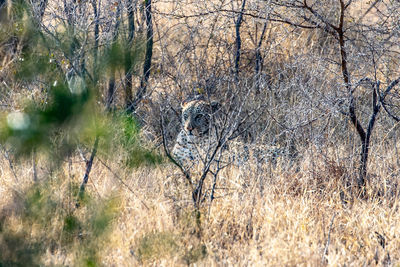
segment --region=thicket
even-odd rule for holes
[[[210,102],[218,101],[222,106],[215,118],[217,139],[195,173],[188,172],[170,157],[182,174],[181,182],[168,195],[172,198],[189,199],[190,205],[177,206],[177,210],[194,210],[176,220],[189,222],[183,238],[177,238],[171,233],[150,233],[141,238],[135,251],[140,262],[152,261],[156,254],[173,256],[187,237],[193,235],[201,241],[186,251],[181,259],[188,264],[201,260],[207,255],[202,229],[206,214],[210,215],[212,202],[227,184],[225,176],[230,164],[220,164],[225,148],[239,142],[255,147],[262,145],[278,147],[282,158],[273,166],[246,166],[249,176],[280,175],[297,178],[289,188],[295,192],[311,190],[321,194],[338,190],[343,206],[361,199],[385,198],[390,201],[397,198],[399,169],[398,139],[400,72],[399,68],[400,4],[396,1],[327,0],[323,1],[290,0],[280,1],[123,1],[10,1],[0,0],[0,133],[1,151],[17,185],[19,168],[32,168],[32,180],[13,191],[12,200],[0,209],[0,265],[41,265],[45,254],[54,251],[66,251],[65,263],[92,265],[102,264],[99,252],[103,249],[113,225],[120,213],[121,200],[110,191],[107,196],[99,197],[87,189],[94,161],[98,161],[126,188],[128,183],[109,167],[111,163],[131,172],[135,168],[160,164],[162,168],[171,168],[162,155],[168,154],[180,129],[180,102],[189,96],[201,95]],[[70,176],[73,163],[78,157],[85,165],[79,178]],[[306,159],[313,185],[301,181],[305,166]],[[256,181],[261,195],[267,182],[265,177]],[[13,228],[13,220],[19,220],[23,230]],[[331,189],[333,179],[340,185],[339,189]],[[249,238],[251,230],[246,229],[243,235]],[[321,169],[326,168],[326,176],[320,174]],[[320,160],[327,163],[321,168]]]

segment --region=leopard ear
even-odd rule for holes
[[[215,101],[212,101],[214,102],[210,102],[212,103],[210,104],[212,112],[214,113],[220,109],[221,108],[221,104],[219,102]]]
[[[181,102],[181,108],[184,109],[189,103],[193,101],[192,99],[188,98],[186,99]]]
[[[182,109],[185,108],[185,107],[188,103],[188,101],[185,101],[185,100],[181,102],[181,107]]]

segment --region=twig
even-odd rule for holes
[[[330,242],[330,236],[334,220],[336,216],[336,213],[334,213],[334,215],[332,217],[329,229],[328,234],[327,242],[326,242],[323,255],[322,260],[322,264],[326,262],[328,260],[325,258],[328,254],[328,249]]]
[[[220,166],[220,161],[217,161],[217,171],[215,172],[211,172],[213,175],[213,183],[210,195],[210,200],[208,212],[208,218],[210,215],[212,203],[215,198],[214,194],[216,189],[217,179],[219,172],[222,168]]]
[[[382,107],[383,107],[385,111],[389,116],[390,117],[397,122],[399,122],[400,121],[400,117],[398,117],[392,114],[388,109],[386,105],[386,103],[382,102],[380,103],[382,103]]]
[[[1,146],[0,146],[4,152],[4,156],[7,160],[9,164],[9,166],[16,182],[18,182],[18,178],[14,169],[14,166],[8,153],[5,147]]]
[[[76,203],[76,205],[77,209],[80,205],[79,201],[82,199],[85,189],[86,185],[88,181],[90,172],[92,167],[93,161],[97,151],[99,139],[99,136],[96,136],[92,151],[89,161],[86,162],[87,165],[83,181],[80,187],[78,195],[78,199]]]
[[[139,199],[139,200],[146,209],[149,210],[149,208],[142,199],[140,199],[136,193],[129,187],[129,185],[124,182],[109,166],[99,158],[98,157],[98,161],[112,173],[116,179],[130,191],[135,197]]]
[[[358,18],[360,19],[358,19],[356,24],[359,24],[361,20],[362,21],[369,12],[370,14],[370,11],[382,0],[376,0],[375,2],[371,4],[369,8],[365,11],[363,15]]]
[[[171,14],[163,12],[158,11],[154,12],[156,14],[174,19],[183,19],[201,17],[208,16],[216,14],[223,13],[241,14],[244,16],[248,16],[252,18],[257,19],[264,21],[267,19],[272,22],[284,23],[292,26],[307,29],[311,29],[322,28],[318,25],[304,25],[300,23],[296,23],[292,21],[282,18],[277,14],[273,14],[277,17],[275,18],[270,18],[251,13],[242,11],[243,10],[232,10],[220,8],[219,9],[211,10],[205,12],[193,14],[185,14],[187,15],[179,14]]]
[[[240,29],[242,21],[244,9],[245,8],[246,0],[243,0],[240,13],[235,24],[236,34],[236,44],[235,63],[235,77],[236,81],[238,81],[239,69],[240,58],[241,52],[241,42]]]
[[[37,177],[37,172],[36,157],[36,150],[37,149],[33,148],[32,153],[32,160],[33,176],[33,181],[36,182],[37,182],[38,178]]]
[[[164,124],[164,120],[162,115],[160,115],[161,119],[160,120],[160,125],[162,137],[163,145],[164,150],[166,155],[171,162],[179,168],[184,175],[186,179],[189,183],[191,187],[191,189],[193,189],[193,185],[192,180],[188,172],[172,157],[167,147],[167,142],[165,137]]]
[[[146,25],[147,26],[146,31],[146,49],[144,62],[143,67],[143,75],[140,81],[140,86],[137,91],[135,98],[131,106],[129,107],[128,112],[133,113],[136,109],[146,93],[152,66],[153,46],[153,28],[151,4],[151,0],[146,0],[144,9]]]

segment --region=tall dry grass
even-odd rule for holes
[[[95,161],[87,189],[93,199],[114,198],[117,212],[105,237],[96,240],[99,263],[109,266],[180,266],[191,264],[202,266],[236,265],[243,266],[332,266],[343,265],[352,266],[397,265],[400,258],[400,224],[398,191],[393,179],[375,162],[369,168],[377,170],[368,188],[368,199],[361,200],[346,182],[353,173],[346,165],[327,159],[315,152],[303,157],[296,171],[283,171],[279,167],[262,169],[251,166],[222,170],[215,198],[211,204],[207,199],[203,204],[199,214],[194,211],[188,186],[176,168],[167,163],[154,167],[144,167],[137,169],[121,168],[118,157],[111,160],[100,159]],[[2,225],[14,234],[25,232],[27,237],[34,239],[43,234],[47,235],[45,253],[40,255],[40,260],[47,265],[75,265],[80,255],[80,251],[60,249],[63,238],[56,229],[64,228],[65,222],[56,219],[63,210],[72,209],[70,196],[60,193],[73,183],[79,183],[85,166],[78,157],[74,157],[54,174],[49,186],[50,191],[60,198],[53,221],[45,230],[36,224],[27,225],[22,216],[16,195],[23,195],[32,185],[32,168],[30,160],[21,165],[14,165],[14,176],[8,161],[2,156],[0,185],[2,214],[8,214]],[[90,208],[73,211],[74,215],[81,219],[90,215]],[[46,163],[41,161],[39,177],[45,177]]]
[[[199,212],[194,210],[189,187],[178,169],[168,162],[152,167],[128,168],[124,163],[127,151],[112,151],[109,158],[100,153],[95,159],[87,188],[89,198],[100,207],[105,199],[112,204],[103,211],[111,213],[101,234],[91,236],[93,229],[74,227],[74,218],[82,222],[89,222],[98,215],[88,205],[76,210],[74,191],[81,182],[85,171],[85,163],[79,155],[74,155],[52,167],[51,159],[39,158],[36,165],[38,182],[33,181],[34,170],[31,159],[16,161],[1,148],[0,161],[0,260],[5,257],[16,262],[38,262],[50,266],[79,265],[90,266],[96,262],[108,266],[181,266],[185,265],[212,266],[229,265],[250,266],[349,266],[400,265],[400,223],[398,189],[398,147],[396,139],[397,124],[383,122],[377,125],[369,163],[369,181],[365,199],[359,198],[353,186],[357,172],[358,140],[347,121],[332,111],[332,119],[324,117],[331,107],[309,106],[311,100],[326,95],[337,91],[337,85],[342,83],[338,66],[321,56],[336,58],[335,43],[324,34],[311,33],[281,25],[271,24],[262,47],[266,65],[264,71],[274,91],[282,94],[271,93],[271,113],[292,127],[300,124],[311,114],[322,119],[310,126],[320,129],[324,136],[315,136],[320,131],[300,127],[297,140],[303,140],[298,149],[309,146],[306,151],[299,151],[301,156],[297,166],[288,170],[283,160],[277,167],[248,165],[222,170],[218,179],[215,200],[205,199]],[[170,105],[176,108],[185,94],[206,85],[207,75],[217,80],[229,77],[230,70],[234,39],[234,15],[228,12],[208,17],[204,22],[200,16],[189,19],[172,19],[162,13],[175,13],[166,6],[158,4],[153,12],[158,41],[156,45],[150,93],[142,110],[145,127],[149,127],[149,137],[159,138],[158,105]],[[245,20],[242,33],[243,42],[242,69],[252,74],[255,44],[251,40],[256,23],[260,33],[262,21]],[[22,90],[18,84],[13,85],[1,96],[7,110],[22,109],[25,97],[42,96],[35,91]],[[27,214],[26,199],[32,196],[32,189],[39,185],[43,193],[34,214]],[[279,127],[270,126],[262,138],[274,137]],[[203,5],[194,2],[195,11],[204,11]],[[122,93],[116,97],[116,105],[122,105]],[[181,5],[182,10],[176,10],[177,14],[186,12],[189,6]],[[260,123],[272,121],[272,117],[265,115]],[[207,177],[205,189],[211,188],[211,177]],[[84,254],[89,250],[96,250],[91,255]],[[6,76],[6,67],[0,75]]]

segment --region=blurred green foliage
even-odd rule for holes
[[[50,86],[49,101],[44,107],[39,106],[32,102],[26,106],[24,112],[12,112],[5,116],[1,119],[0,142],[10,144],[17,156],[30,153],[34,148],[47,149],[54,153],[54,136],[60,133],[61,130],[66,130],[72,133],[80,132],[81,130],[75,128],[80,126],[81,115],[87,115],[87,120],[92,121],[89,113],[85,114],[85,105],[89,102],[90,96],[88,92],[78,95],[72,94],[64,84]],[[62,138],[59,145],[62,149],[58,151],[61,156],[71,149],[77,139],[69,138]],[[85,133],[85,128],[81,131]]]
[[[52,199],[52,193],[50,190],[46,190],[50,184],[38,184],[31,187],[26,193],[24,200],[24,211],[22,214],[25,220],[38,224],[43,225],[43,227],[47,227],[47,225],[51,223],[53,217],[57,210],[57,202]]]
[[[43,243],[32,240],[27,232],[23,230],[19,232],[13,232],[6,228],[5,229],[1,228],[0,231],[0,266],[4,267],[9,266],[40,266],[40,256],[43,249]]]
[[[71,136],[70,133],[75,134],[86,130],[81,118],[85,116],[88,121],[92,121],[93,111],[88,110],[91,101],[93,101],[95,89],[88,87],[78,94],[74,94],[68,86],[63,71],[54,55],[63,55],[62,45],[51,36],[43,34],[35,22],[34,18],[30,16],[30,7],[25,1],[16,1],[13,5],[13,24],[14,28],[13,35],[21,44],[21,51],[14,67],[15,81],[26,87],[36,87],[40,85],[42,93],[47,101],[43,103],[28,101],[22,111],[16,111],[0,116],[0,143],[9,144],[16,156],[27,155],[34,149],[51,151],[53,154],[58,153],[58,158],[62,158],[66,153],[71,151],[79,140],[79,136]],[[55,138],[62,132],[67,133],[64,138]],[[55,145],[54,141],[60,142]]]
[[[133,168],[140,166],[144,164],[154,165],[162,162],[162,157],[148,149],[144,148],[139,135],[140,130],[140,126],[135,118],[125,113],[114,114],[114,119],[115,127],[120,130],[120,135],[118,139],[123,149],[127,154],[125,161],[126,166]]]
[[[22,229],[15,228],[7,216],[0,217],[0,266],[40,266],[40,256],[49,248],[53,251],[60,251],[67,250],[76,254],[75,265],[81,265],[97,266],[99,262],[99,252],[111,228],[113,220],[118,216],[120,204],[119,198],[112,196],[106,199],[97,200],[88,195],[84,208],[86,209],[85,216],[80,216],[77,210],[68,207],[67,196],[73,195],[74,187],[62,188],[63,177],[60,176],[34,185],[21,195],[15,195],[14,204],[22,207],[13,211],[13,216],[19,217],[19,222]],[[61,196],[54,194],[55,189],[64,191]],[[0,214],[5,214],[1,210]]]
[[[100,71],[106,72],[118,70],[123,69],[130,70],[134,75],[138,69],[140,65],[138,64],[144,60],[144,54],[145,42],[140,38],[142,37],[137,37],[131,45],[126,41],[121,41],[112,43],[109,47],[107,47],[100,63],[101,66],[109,66],[106,68],[104,68]]]
[[[110,156],[110,151],[118,145],[127,151],[126,165],[130,167],[137,167],[146,163],[155,164],[161,161],[161,157],[144,148],[139,139],[139,125],[133,117],[123,112],[111,114],[106,112],[104,107],[99,105],[100,93],[98,86],[101,81],[92,80],[97,77],[104,78],[119,69],[131,70],[133,74],[143,59],[144,45],[140,37],[135,38],[131,44],[124,40],[115,42],[99,51],[100,55],[99,60],[95,60],[90,50],[99,49],[87,43],[87,50],[84,54],[85,69],[75,73],[70,77],[66,79],[66,67],[77,62],[70,62],[80,48],[85,37],[83,32],[70,26],[65,25],[51,35],[41,32],[39,27],[35,27],[35,19],[30,16],[30,7],[22,0],[13,5],[14,11],[14,35],[22,42],[22,49],[20,57],[15,66],[15,79],[22,85],[33,87],[40,87],[45,100],[39,103],[34,101],[28,100],[23,110],[0,115],[0,143],[8,145],[13,151],[16,156],[28,156],[33,151],[46,152],[54,159],[61,159],[67,155],[72,154],[78,145],[92,146],[96,138],[101,138],[99,152]]]
[[[81,228],[81,223],[78,218],[74,215],[72,214],[68,214],[64,219],[64,225],[62,229],[63,232],[66,237],[66,241],[67,241],[71,242],[71,238],[72,239],[78,235]]]
[[[101,102],[101,91],[99,87],[111,73],[117,70],[131,70],[133,74],[143,57],[143,45],[139,38],[131,45],[119,40],[108,47],[103,47],[94,53],[94,43],[87,44],[79,62],[85,62],[85,66],[74,66],[72,77],[66,75],[72,65],[78,49],[80,49],[86,33],[65,25],[52,34],[41,31],[31,14],[30,6],[26,0],[13,1],[11,19],[0,26],[0,45],[11,38],[19,42],[21,49],[12,67],[13,79],[17,88],[40,91],[42,101],[27,100],[21,109],[0,113],[0,143],[10,150],[14,157],[22,159],[35,151],[37,157],[46,158],[50,166],[56,166],[47,177],[43,177],[31,187],[26,189],[23,193],[16,193],[12,216],[5,211],[4,206],[0,211],[0,266],[42,266],[41,257],[47,250],[58,251],[75,254],[75,266],[100,266],[99,254],[113,222],[119,213],[119,198],[111,196],[105,199],[97,199],[86,191],[79,195],[79,183],[71,180],[65,187],[66,176],[62,168],[64,158],[73,154],[78,147],[92,148],[94,141],[99,139],[98,156],[111,157],[114,152],[125,151],[127,156],[123,159],[128,167],[136,167],[146,163],[153,164],[160,162],[162,158],[144,147],[141,140],[139,123],[130,115],[123,112],[107,112]],[[19,230],[15,229],[10,218],[16,219],[23,227]],[[81,207],[77,210],[75,206],[78,195],[82,197],[79,201]],[[93,57],[98,51],[99,61]],[[78,72],[75,67],[83,67]]]

